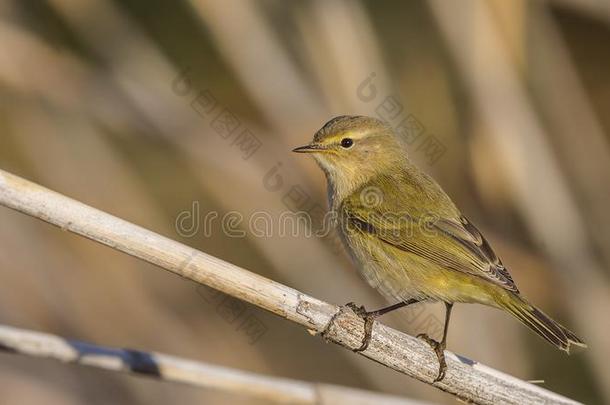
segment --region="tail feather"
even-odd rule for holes
[[[571,349],[572,345],[585,348],[588,346],[572,332],[555,321],[538,309],[519,297],[513,295],[505,305],[505,309],[507,310],[524,324],[553,345],[569,354]]]

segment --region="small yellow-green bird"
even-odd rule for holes
[[[448,196],[435,181],[410,162],[401,143],[391,128],[378,119],[361,116],[339,116],[326,123],[316,134],[310,144],[296,148],[293,152],[312,153],[327,178],[330,209],[335,213],[340,234],[345,246],[368,283],[397,304],[368,313],[363,307],[347,304],[365,320],[365,335],[362,345],[357,351],[367,350],[374,319],[390,311],[421,301],[440,301],[446,304],[446,314],[442,339],[438,342],[424,334],[418,336],[430,344],[439,358],[439,372],[435,382],[443,379],[447,368],[444,353],[451,310],[454,303],[479,303],[507,311],[543,338],[561,350],[569,352],[572,345],[587,347],[581,339],[525,300],[507,270],[478,230],[460,212]]]

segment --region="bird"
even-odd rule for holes
[[[570,353],[572,346],[586,347],[585,343],[572,332],[548,316],[524,298],[507,269],[478,229],[464,216],[435,180],[417,167],[408,157],[405,143],[387,123],[376,118],[356,115],[342,115],[331,119],[318,130],[309,144],[295,148],[292,152],[312,154],[327,179],[329,209],[333,216],[343,244],[365,280],[393,304],[375,311],[366,311],[365,307],[350,303],[346,305],[365,321],[363,342],[356,352],[367,350],[371,338],[374,321],[382,315],[418,302],[442,302],[445,306],[445,319],[442,336],[438,341],[423,333],[416,336],[428,343],[438,358],[439,368],[434,383],[443,380],[447,369],[444,353],[452,308],[455,303],[478,303],[508,312],[537,334],[560,350]]]

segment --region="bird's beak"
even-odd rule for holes
[[[321,145],[312,143],[312,144],[307,145],[298,147],[292,150],[293,152],[300,153],[315,153],[322,152],[326,150],[326,147],[325,147]]]

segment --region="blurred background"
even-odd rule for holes
[[[609,281],[610,255],[610,4],[607,0],[515,1],[233,1],[12,1],[0,2],[0,167],[108,212],[337,305],[353,300],[372,309],[387,304],[359,278],[333,233],[322,237],[255,232],[248,219],[261,210],[277,220],[283,212],[309,212],[316,229],[326,208],[324,176],[312,160],[289,150],[305,143],[330,117],[346,114],[381,116],[408,140],[410,157],[432,174],[491,242],[525,295],[584,339],[591,349],[568,358],[504,313],[475,305],[457,305],[449,333],[449,349],[525,380],[543,380],[546,388],[590,404],[610,403]],[[0,323],[100,344],[157,351],[276,376],[340,384],[440,403],[456,403],[455,398],[310,335],[302,328],[253,307],[216,294],[149,265],[6,209],[0,209]],[[7,404],[258,403],[249,398],[0,353],[0,402]],[[440,331],[441,305],[422,305],[386,316],[382,321],[411,334]],[[236,218],[229,233],[220,221],[228,215]]]

